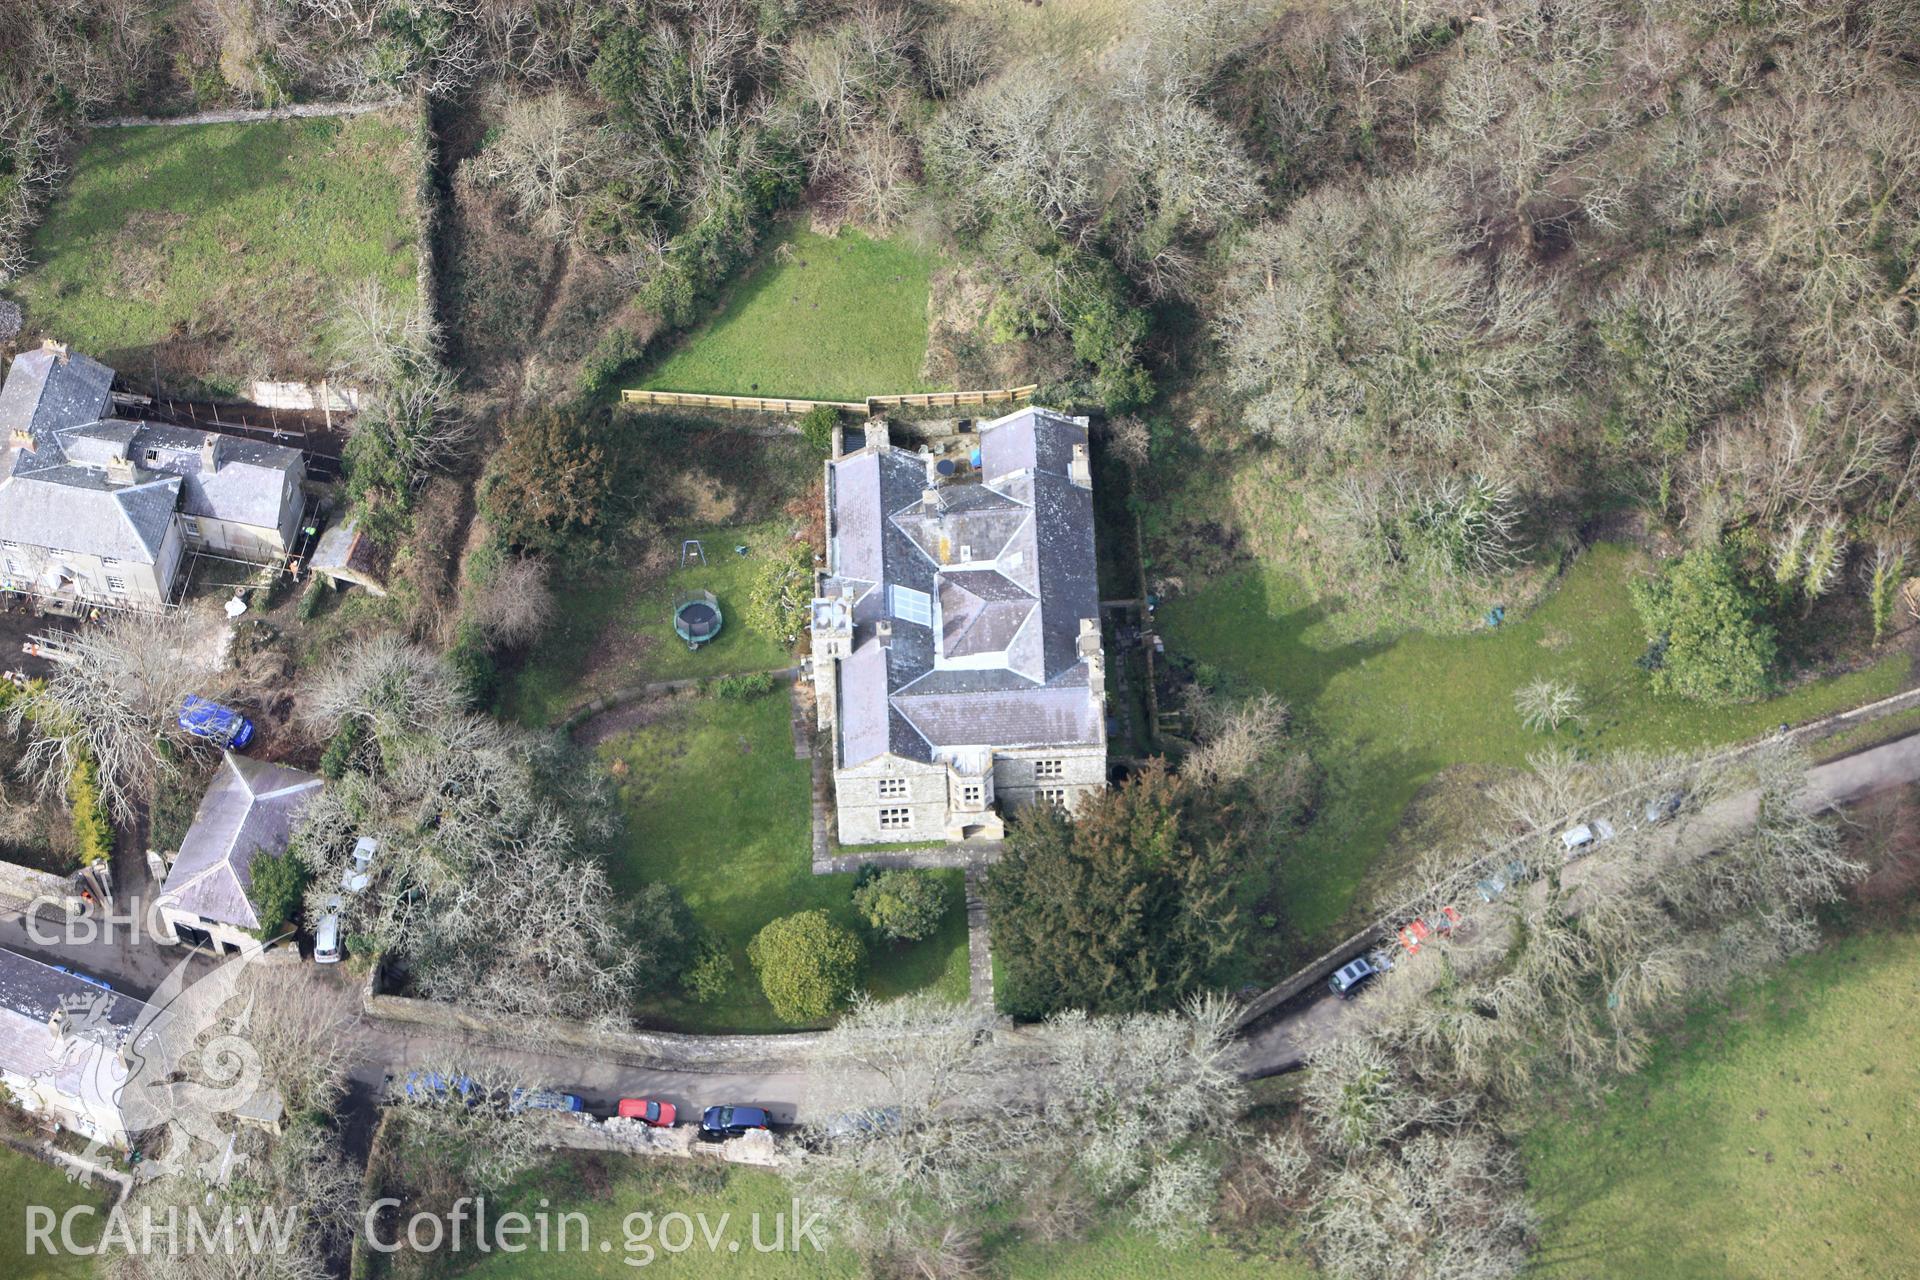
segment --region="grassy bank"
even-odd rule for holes
[[[398,297],[414,295],[416,219],[411,193],[417,157],[404,111],[355,117],[95,131],[74,161],[71,179],[49,210],[30,247],[34,265],[17,286],[29,336],[53,336],[106,361],[139,382],[157,375],[171,391],[231,396],[253,379],[317,377],[325,368],[321,334],[341,288],[370,276]]]
[[[1165,604],[1159,618],[1170,650],[1213,667],[1235,686],[1268,688],[1287,700],[1304,725],[1327,781],[1320,811],[1284,860],[1282,892],[1294,927],[1307,947],[1335,932],[1363,901],[1368,886],[1415,851],[1394,848],[1395,829],[1420,790],[1452,766],[1521,766],[1529,755],[1556,741],[1599,752],[1630,748],[1691,748],[1744,740],[1782,722],[1798,722],[1889,694],[1907,682],[1908,661],[1895,655],[1864,671],[1798,687],[1776,698],[1738,707],[1713,707],[1654,695],[1636,661],[1646,649],[1640,624],[1628,598],[1627,583],[1646,563],[1635,550],[1604,544],[1584,554],[1539,608],[1496,629],[1464,637],[1411,634],[1372,644],[1333,643],[1318,625],[1322,616],[1285,577],[1250,570]],[[1538,676],[1572,680],[1585,699],[1585,723],[1551,736],[1525,730],[1512,703],[1514,690]]]
[[[42,1249],[28,1256],[26,1231],[28,1207],[43,1206],[60,1216],[77,1205],[90,1205],[101,1212],[75,1220],[73,1236],[78,1243],[89,1245],[98,1239],[105,1227],[104,1214],[112,1199],[103,1186],[86,1187],[70,1180],[63,1171],[0,1145],[0,1215],[4,1215],[5,1227],[0,1230],[0,1274],[15,1280],[75,1280],[96,1274],[91,1258],[63,1255],[50,1256]]]
[[[930,390],[919,379],[926,348],[929,281],[934,257],[898,240],[875,240],[851,229],[829,239],[791,223],[769,242],[749,273],[732,288],[721,310],[646,369],[641,387],[688,392],[853,400],[869,395]]]
[[[1848,937],[1694,1015],[1657,1046],[1648,1069],[1622,1083],[1600,1108],[1536,1125],[1524,1144],[1531,1192],[1546,1221],[1539,1275],[1584,1279],[1659,1276],[1673,1280],[1827,1276],[1910,1277],[1920,1253],[1920,1179],[1912,1155],[1920,1129],[1920,1061],[1907,1049],[1920,1035],[1920,934],[1909,929]]]
[[[693,1032],[788,1030],[767,1005],[745,951],[758,929],[778,916],[821,907],[849,928],[861,928],[851,904],[853,875],[814,876],[811,867],[809,762],[793,758],[788,700],[783,691],[745,703],[690,697],[659,706],[651,721],[604,745],[601,752],[616,775],[627,820],[625,855],[613,866],[615,888],[629,890],[647,881],[666,881],[678,887],[699,919],[727,942],[736,963],[733,983],[721,999],[704,1005],[669,999],[639,1010],[651,1022]],[[967,944],[962,874],[942,871],[950,903],[938,934],[912,945],[868,940],[868,988],[883,999],[932,986],[958,1002],[968,995]]]

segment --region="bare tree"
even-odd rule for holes
[[[1525,726],[1536,732],[1555,732],[1563,723],[1576,722],[1581,718],[1582,699],[1577,687],[1573,682],[1541,677],[1527,683],[1514,692],[1514,702]]]
[[[480,155],[484,177],[504,191],[521,220],[551,239],[565,239],[572,231],[581,205],[600,178],[607,159],[607,139],[591,121],[584,107],[564,90],[554,90],[538,96],[509,98],[498,138]]]
[[[176,720],[182,700],[189,693],[217,695],[220,689],[218,629],[207,616],[184,611],[167,614],[121,614],[72,634],[65,642],[70,659],[30,695],[15,701],[8,720],[9,731],[30,736],[23,766],[44,792],[65,795],[77,768],[86,761],[95,768],[100,797],[118,821],[130,821],[158,783],[175,775],[178,766],[160,744],[166,738],[183,741]]]
[[[554,607],[553,593],[547,583],[547,567],[540,561],[530,557],[510,557],[496,568],[478,594],[475,603],[475,620],[490,637],[510,647],[525,646],[539,636],[551,619]]]

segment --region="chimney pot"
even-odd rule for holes
[[[203,470],[207,472],[216,472],[218,468],[220,435],[210,432],[205,434],[201,448],[201,465]]]

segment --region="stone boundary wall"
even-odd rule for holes
[[[436,1001],[376,993],[372,980],[362,998],[363,1012],[372,1020],[405,1024],[483,1045],[523,1052],[534,1046],[589,1053],[599,1058],[645,1069],[708,1071],[778,1071],[794,1069],[819,1040],[819,1033],[803,1032],[768,1035],[701,1035],[633,1030],[600,1033],[580,1023],[555,1019],[489,1017]]]
[[[291,104],[283,107],[253,109],[239,108],[215,110],[186,115],[165,117],[123,116],[89,122],[88,128],[164,127],[256,122],[284,119],[354,116],[372,113],[403,105],[402,98],[362,103],[321,103]]]
[[[21,865],[0,861],[0,898],[11,899],[24,904],[37,901],[65,902],[70,892],[68,879]]]

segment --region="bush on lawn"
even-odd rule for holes
[[[855,907],[871,927],[886,938],[900,940],[922,940],[931,936],[938,928],[947,908],[947,897],[944,885],[930,872],[918,869],[895,869],[880,872],[855,889],[853,897]]]
[[[1651,646],[1645,663],[1651,670],[1654,689],[1702,701],[1724,703],[1753,700],[1769,691],[1777,652],[1775,628],[1764,619],[1762,602],[1722,547],[1703,545],[1668,565],[1659,576],[1633,582],[1631,596],[1644,624]]]
[[[863,956],[862,944],[852,932],[832,922],[825,911],[816,909],[778,918],[762,928],[749,945],[748,954],[774,1012],[785,1021],[797,1023],[822,1020],[847,1002],[857,988]]]
[[[795,644],[809,626],[813,584],[813,548],[809,543],[793,543],[786,551],[771,558],[757,570],[749,589],[743,620],[784,644]]]
[[[719,999],[729,990],[735,974],[735,965],[730,953],[724,944],[710,938],[702,942],[695,957],[682,976],[681,983],[687,998],[699,1003],[710,1003]]]
[[[751,701],[771,694],[778,686],[778,681],[772,672],[720,676],[711,683],[711,692],[720,699],[731,701]]]

